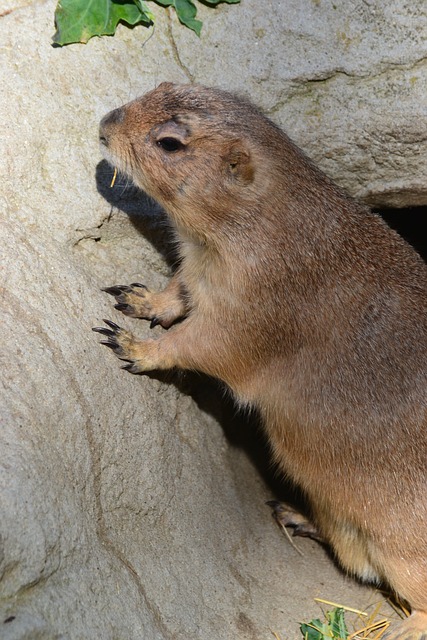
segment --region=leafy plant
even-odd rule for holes
[[[349,634],[346,625],[344,617],[344,608],[336,608],[333,610],[325,613],[326,620],[323,622],[319,619],[314,619],[310,622],[301,624],[300,629],[305,639],[306,640],[347,640]]]
[[[56,32],[53,38],[54,44],[63,45],[74,43],[86,43],[92,36],[113,35],[119,22],[132,26],[139,24],[150,25],[154,24],[154,16],[148,5],[149,1],[154,1],[165,8],[172,7],[175,11],[181,23],[200,35],[202,22],[196,18],[197,14],[197,8],[195,0],[59,0],[55,13]],[[204,4],[213,7],[222,2],[233,4],[239,3],[241,0],[202,0]]]

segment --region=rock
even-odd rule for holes
[[[173,32],[183,67],[189,78],[207,84],[219,85],[248,95],[293,138],[326,173],[352,195],[375,207],[407,207],[427,204],[427,112],[426,108],[427,74],[427,15],[424,0],[416,0],[409,5],[402,0],[375,0],[341,3],[312,0],[262,3],[262,10],[254,0],[247,0],[244,5],[219,12],[211,19],[208,10],[203,11],[205,33],[197,54],[186,44],[188,35],[174,25]],[[224,60],[235,72],[229,73]]]
[[[69,639],[94,638],[132,640],[263,638],[277,630],[284,637],[299,637],[298,622],[318,614],[314,595],[363,607],[372,593],[343,577],[320,547],[308,540],[298,541],[305,555],[300,557],[275,526],[264,502],[279,493],[257,431],[224,404],[221,390],[187,375],[134,376],[122,371],[113,355],[100,348],[91,329],[107,316],[147,336],[147,323],[123,319],[101,287],[138,280],[160,288],[169,273],[165,230],[160,210],[124,182],[110,189],[111,171],[100,159],[97,140],[98,119],[110,109],[151,88],[164,79],[217,84],[249,93],[331,176],[355,194],[372,203],[402,205],[425,203],[425,135],[420,104],[425,72],[422,4],[411,3],[411,16],[399,1],[361,3],[358,9],[315,1],[262,4],[247,0],[240,5],[201,11],[205,31],[200,41],[157,7],[159,20],[153,37],[148,30],[120,28],[116,37],[91,40],[86,46],[52,47],[54,0],[30,4],[9,1],[0,14],[0,110],[3,128],[0,145],[2,270],[1,293],[2,307],[0,471],[0,637],[5,640]]]

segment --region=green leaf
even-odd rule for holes
[[[344,609],[340,608],[337,608],[330,612],[327,612],[326,616],[334,638],[338,640],[347,640],[348,635],[348,631],[346,625],[344,617]]]
[[[152,24],[151,12],[147,13],[141,9],[145,3],[140,3],[141,7],[132,0],[60,0],[55,11],[55,21],[57,30],[52,41],[60,45],[79,42],[86,43],[92,36],[113,35],[119,22],[124,22],[132,26],[139,23]]]
[[[142,23],[148,26],[154,22],[154,15],[149,8],[146,0],[59,0],[55,13],[56,32],[53,39],[54,44],[63,45],[77,42],[86,43],[92,36],[113,35],[119,22],[123,22],[130,26]],[[202,22],[196,18],[197,10],[194,0],[153,0],[159,5],[166,7],[173,7],[180,22],[192,30],[200,37]],[[223,2],[230,4],[237,4],[241,0],[201,0],[205,5],[214,7]]]
[[[153,13],[152,12],[149,8],[144,0],[133,0],[133,1],[142,13],[149,18],[150,22],[153,23],[155,18]]]
[[[193,1],[194,0],[153,0],[158,4],[168,7],[171,6],[175,9],[177,16],[181,23],[194,31],[199,37],[200,35],[202,26],[202,22],[196,19],[197,9]],[[220,0],[215,0],[215,2],[222,1]]]
[[[322,623],[320,619],[314,619],[308,623],[301,624],[300,629],[305,639],[306,640],[325,640],[327,631],[327,624]]]
[[[202,23],[200,20],[195,19],[197,12],[196,6],[192,0],[174,0],[174,5],[179,21],[183,24],[191,29],[199,36],[201,31]]]
[[[344,610],[341,608],[336,608],[333,610],[326,613],[326,621],[322,623],[321,619],[315,619],[308,623],[301,624],[300,628],[305,640],[347,640],[348,636],[348,632],[344,618]]]
[[[235,4],[240,3],[240,0],[203,0],[203,2],[210,5],[215,6],[223,2],[230,4]]]

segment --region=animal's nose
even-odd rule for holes
[[[99,134],[99,139],[101,144],[108,146],[109,138],[109,132],[114,125],[121,124],[124,119],[124,111],[122,108],[118,108],[111,111],[105,115],[102,119],[100,123]]]

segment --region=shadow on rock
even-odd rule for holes
[[[173,384],[183,393],[192,397],[201,410],[213,416],[222,427],[230,445],[245,451],[276,498],[299,504],[301,500],[295,489],[282,478],[272,463],[269,448],[258,416],[255,411],[247,411],[240,409],[233,400],[223,384],[202,374],[176,371],[159,372],[155,371],[143,374],[167,384]],[[165,259],[172,268],[178,261],[172,232],[167,216],[160,205],[135,186],[126,177],[118,175],[112,189],[111,184],[114,173],[111,166],[104,160],[97,165],[96,178],[98,192],[109,202],[111,206],[120,210],[127,215],[137,231],[143,235]]]
[[[178,260],[171,226],[168,217],[159,204],[137,187],[125,176],[118,174],[113,187],[111,186],[114,174],[112,167],[103,159],[96,167],[96,183],[98,192],[112,207],[118,209],[127,215],[138,233],[143,235],[164,258],[170,267],[176,266]]]

